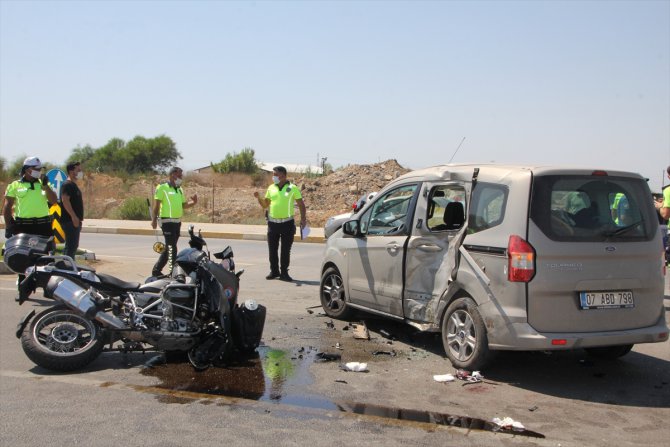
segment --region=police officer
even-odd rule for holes
[[[288,272],[290,257],[290,253],[296,229],[294,218],[294,203],[298,204],[301,216],[300,225],[301,230],[306,226],[306,211],[300,190],[297,186],[287,180],[287,172],[284,166],[275,166],[273,170],[273,184],[268,187],[264,197],[260,197],[258,192],[253,193],[262,208],[268,209],[267,219],[268,223],[267,239],[269,252],[270,272],[265,278],[269,280],[277,278],[284,281],[293,281]],[[281,263],[277,253],[281,242]]]
[[[151,227],[157,229],[157,219],[160,218],[162,231],[165,239],[165,249],[160,255],[158,260],[152,270],[152,276],[157,277],[162,276],[162,270],[167,263],[169,271],[168,276],[171,273],[176,255],[177,247],[177,242],[180,236],[181,222],[181,218],[183,214],[183,209],[189,208],[195,205],[198,201],[197,194],[193,195],[188,201],[181,187],[183,172],[181,168],[177,167],[172,167],[169,172],[168,181],[160,184],[156,187],[155,191]]]
[[[33,156],[25,159],[21,170],[21,178],[9,184],[6,189],[4,203],[2,212],[5,220],[5,237],[8,238],[14,235],[25,233],[49,237],[53,236],[52,221],[49,211],[49,203],[57,203],[57,195],[49,186],[45,176],[42,172],[42,164],[39,158]]]

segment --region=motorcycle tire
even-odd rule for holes
[[[101,326],[96,322],[88,319],[65,307],[57,306],[48,309],[36,315],[24,329],[21,336],[22,348],[29,359],[39,366],[52,371],[65,372],[76,370],[82,368],[90,363],[98,357],[104,348],[104,339]]]

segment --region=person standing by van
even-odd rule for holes
[[[268,209],[267,221],[268,225],[267,237],[271,272],[265,278],[269,280],[277,278],[283,281],[291,282],[292,280],[288,272],[291,248],[293,243],[296,229],[294,218],[294,203],[298,205],[301,214],[300,227],[302,231],[306,224],[306,210],[299,187],[287,180],[287,172],[284,166],[275,166],[273,170],[273,184],[268,187],[264,197],[260,197],[259,192],[254,192],[254,195],[263,209]],[[281,241],[281,257],[277,256]]]
[[[663,238],[665,252],[666,258],[666,263],[670,262],[670,190],[670,185],[666,185],[663,189],[663,197],[655,202],[656,209],[657,209],[662,219],[668,221],[666,233]],[[666,170],[666,175],[670,180],[670,166],[668,166]]]
[[[77,181],[83,179],[83,173],[80,162],[71,162],[66,165],[67,179],[63,185],[61,191],[62,212],[61,219],[61,223],[65,237],[64,255],[69,256],[74,259],[79,245],[80,235],[84,218],[84,208],[81,190],[77,185]]]
[[[167,263],[168,267],[168,275],[171,273],[176,255],[177,247],[177,243],[180,235],[181,223],[181,218],[183,215],[183,209],[189,208],[197,204],[198,198],[196,193],[188,201],[181,187],[182,182],[183,172],[181,168],[175,166],[170,169],[169,176],[167,181],[158,185],[155,191],[151,226],[156,230],[159,218],[161,228],[165,241],[165,249],[160,255],[158,260],[152,270],[152,276],[157,277],[162,276],[162,270]]]

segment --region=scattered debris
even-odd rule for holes
[[[338,341],[335,346],[335,348],[339,350],[343,350],[345,348],[342,348],[340,343]]]
[[[525,430],[525,427],[520,422],[516,421],[509,417],[502,419],[496,417],[492,419],[492,422],[502,428],[511,429],[517,431]]]
[[[528,411],[534,412],[535,411],[539,408],[539,407],[535,405],[536,406],[533,406],[529,408],[528,407]]]
[[[353,331],[353,337],[356,339],[362,339],[369,340],[370,338],[369,332],[364,322],[360,323],[362,324],[352,324],[354,330]]]
[[[309,314],[313,314],[315,312],[309,309],[307,309],[307,313]]]
[[[325,323],[328,328],[331,329],[335,329],[335,326],[332,320],[331,318],[331,320]]]
[[[376,356],[379,355],[388,355],[392,357],[395,357],[397,354],[395,350],[387,351],[383,351],[380,350],[372,352],[372,355]]]
[[[379,331],[380,335],[381,335],[386,338],[392,340],[396,340],[395,336],[383,329]]]
[[[451,374],[445,374],[443,375],[435,375],[434,374],[433,379],[438,382],[450,382],[455,381],[456,378]]]
[[[349,384],[348,383],[346,380],[338,379],[334,381],[337,383]]]
[[[341,360],[341,354],[337,353],[330,353],[320,352],[315,355],[315,361],[328,362],[330,361]]]
[[[345,364],[344,365],[344,369],[348,371],[359,372],[366,372],[368,371],[367,367],[367,363],[353,362],[349,362]]]

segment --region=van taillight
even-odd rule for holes
[[[529,282],[533,277],[535,273],[535,250],[529,243],[519,236],[515,235],[511,235],[509,239],[507,250],[508,260],[508,280],[512,282]]]

